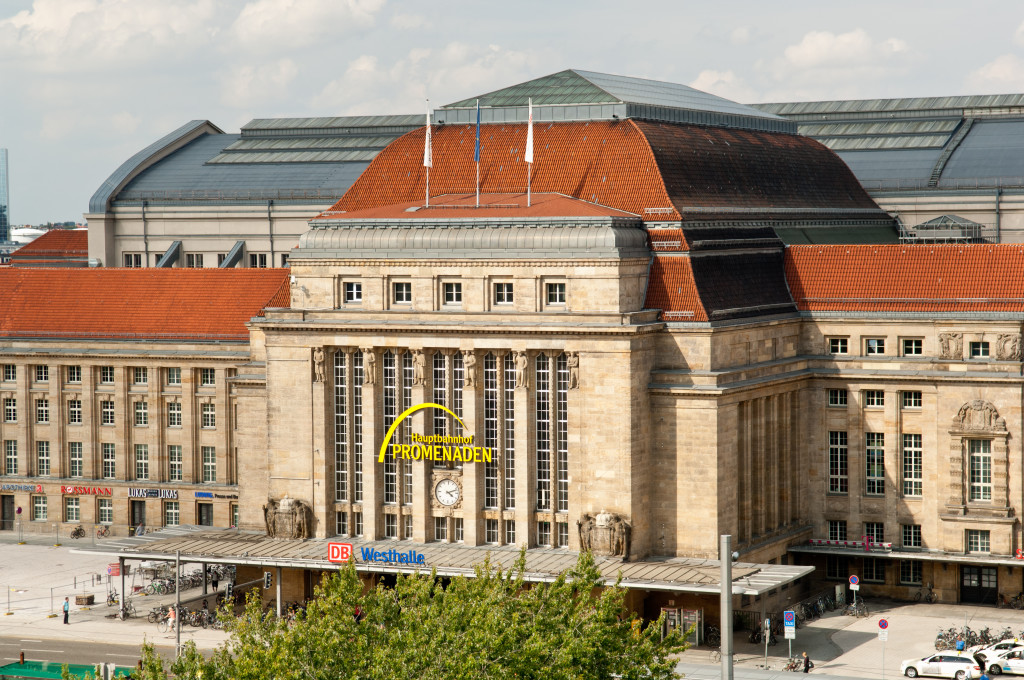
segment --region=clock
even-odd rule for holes
[[[434,495],[438,502],[445,506],[454,506],[459,500],[461,494],[461,490],[457,482],[449,478],[439,480],[434,488]]]

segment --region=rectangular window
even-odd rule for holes
[[[100,384],[112,384],[115,382],[115,378],[114,367],[110,366],[102,366],[100,369]]]
[[[878,522],[865,522],[865,540],[874,543],[880,543],[884,542],[884,523]]]
[[[68,404],[68,424],[80,424],[83,422],[82,407],[82,403],[80,399],[69,399]]]
[[[114,425],[115,423],[114,401],[100,401],[101,419],[101,425]]]
[[[412,303],[412,295],[411,282],[395,282],[393,285],[393,302],[401,304]]]
[[[922,564],[920,561],[904,560],[900,562],[900,583],[907,585],[921,585],[923,578],[923,573]]]
[[[3,367],[3,373],[2,377],[3,381],[7,382],[11,382],[16,381],[16,365],[10,364],[4,364]]]
[[[498,526],[499,520],[495,519],[485,519],[485,543],[490,544],[499,544],[499,530]]]
[[[83,444],[80,442],[69,442],[69,471],[71,477],[83,477]]]
[[[127,268],[142,268],[142,253],[123,253],[123,266]]]
[[[181,385],[181,371],[180,367],[166,368],[167,385]]]
[[[336,535],[341,536],[348,536],[349,532],[348,527],[348,513],[344,511],[338,511],[336,514]]]
[[[413,524],[413,515],[403,515],[403,536],[404,540],[412,540],[414,535]]]
[[[829,431],[829,493],[848,493],[848,446],[847,431]]]
[[[201,448],[203,471],[203,483],[212,483],[216,482],[217,464],[215,447],[207,446]]]
[[[140,480],[149,480],[149,456],[148,445],[144,444],[135,444],[134,448],[135,454],[135,479]]]
[[[50,419],[49,416],[49,399],[36,399],[35,403],[36,409],[36,424],[48,424]]]
[[[536,464],[536,487],[537,491],[536,510],[550,510],[552,501],[551,494],[551,377],[550,360],[546,355],[541,354],[536,357],[535,388]],[[550,523],[548,523],[548,540],[540,545],[550,545]]]
[[[114,479],[116,475],[116,458],[115,445],[112,443],[102,443],[102,470],[103,478],[108,479]]]
[[[828,523],[828,540],[833,541],[847,541],[847,522],[844,520],[830,520]]]
[[[398,539],[398,517],[393,514],[384,514],[384,537],[388,539]]]
[[[905,409],[920,409],[922,406],[922,391],[905,391],[901,393],[902,397],[902,407]]]
[[[280,256],[280,267],[284,268],[290,266],[288,265],[289,259],[289,253],[282,253]]]
[[[201,404],[201,424],[202,428],[216,428],[216,404],[210,403]]]
[[[216,370],[212,368],[202,368],[200,371],[200,387],[211,387],[216,385]]]
[[[445,282],[443,286],[444,304],[461,304],[462,300],[462,284],[459,282]]]
[[[169,481],[183,481],[183,468],[182,445],[168,445],[168,451],[169,473]]]
[[[363,526],[363,517],[362,512],[352,512],[352,525],[353,535],[359,537],[363,536],[364,529]]]
[[[865,355],[881,355],[885,354],[885,340],[881,338],[869,338],[865,340]]]
[[[967,553],[990,553],[990,530],[974,530],[968,529],[966,532]]]
[[[885,393],[881,390],[867,390],[864,392],[865,398],[865,407],[883,407],[885,402]]]
[[[546,297],[548,305],[564,305],[566,301],[566,285],[563,281],[558,283],[550,283],[546,284]]]
[[[904,548],[923,548],[921,525],[901,525],[902,537],[902,544]]]
[[[48,366],[44,365],[36,365],[35,368],[35,382],[48,382],[49,373]]]
[[[848,402],[848,394],[846,389],[828,389],[828,407],[846,407]]]
[[[17,422],[17,402],[16,398],[4,398],[3,402],[4,412],[4,422],[11,423]]]
[[[42,476],[49,476],[51,472],[50,445],[48,441],[36,441],[37,456],[36,467],[37,475]]]
[[[515,467],[515,365],[513,353],[506,353],[503,362],[503,368],[504,376],[503,380],[504,402],[503,406],[504,430],[504,448],[503,453],[505,488],[504,503],[505,509],[512,510],[516,507],[515,485],[516,480]]]
[[[164,526],[178,526],[180,523],[180,509],[178,501],[165,501],[164,508]]]
[[[48,517],[47,497],[39,495],[32,497],[33,508],[32,521],[45,521]]]
[[[360,303],[362,300],[362,285],[358,282],[344,282],[344,299],[345,303]]]
[[[249,268],[267,268],[268,266],[267,254],[263,253],[249,253]]]
[[[69,497],[65,499],[64,522],[80,522],[80,502],[78,497]]]
[[[516,533],[515,520],[504,520],[504,535],[505,533],[504,542],[508,545],[516,545]]]
[[[848,576],[847,558],[839,556],[829,555],[826,558],[826,578],[832,580],[845,580]]]
[[[82,377],[81,366],[76,365],[66,366],[67,383],[82,383]]]
[[[512,304],[514,301],[513,283],[495,283],[495,304]]]
[[[866,484],[865,492],[869,495],[883,495],[885,491],[884,448],[884,433],[866,433],[866,454],[865,458]]]
[[[440,542],[444,542],[448,540],[447,529],[447,517],[434,517],[434,541]]]
[[[866,582],[885,583],[885,560],[874,558],[864,558],[863,579]]]
[[[537,545],[543,547],[551,547],[552,543],[551,526],[551,522],[547,521],[537,521]]]
[[[828,338],[829,354],[848,354],[848,338]]]
[[[454,542],[460,543],[464,542],[464,522],[463,518],[454,518],[454,524],[453,528],[454,532]]]
[[[113,501],[109,498],[98,498],[98,517],[100,523],[108,525],[113,523]]]
[[[148,367],[134,367],[133,372],[133,383],[136,385],[144,385],[148,384]]]
[[[992,497],[992,473],[991,440],[968,440],[969,460],[969,501],[990,501]]]
[[[144,401],[138,401],[133,404],[134,408],[134,426],[148,426],[148,403]]]
[[[4,472],[7,475],[18,475],[18,461],[17,440],[4,440],[4,457],[5,461]]]
[[[903,496],[908,497],[920,497],[923,493],[923,463],[922,434],[903,434]]]
[[[204,258],[202,253],[188,253],[186,256],[186,262],[185,264],[186,268],[203,268],[204,264]]]
[[[182,423],[182,405],[178,402],[167,402],[167,423],[168,427],[181,427]]]
[[[902,352],[904,356],[920,356],[923,352],[923,343],[922,339],[903,339],[902,344]]]
[[[989,343],[985,341],[973,341],[969,343],[970,358],[974,359],[989,358]]]
[[[557,541],[558,547],[567,548],[569,539],[568,523],[564,522],[556,522],[558,536]]]

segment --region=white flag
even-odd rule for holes
[[[528,131],[524,157],[525,162],[532,164],[533,162],[533,126],[532,103],[532,97],[528,101]]]
[[[432,167],[432,140],[431,117],[431,113],[429,105],[429,100],[427,100],[426,121],[426,132],[424,154],[423,165],[428,168]]]

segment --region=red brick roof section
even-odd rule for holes
[[[636,121],[636,125],[648,141],[674,206],[681,211],[691,208],[772,208],[807,209],[809,215],[826,208],[837,218],[842,218],[841,209],[878,210],[877,206],[842,160],[833,152],[815,140],[797,135],[736,129]],[[704,220],[716,217],[712,211],[683,216],[684,220]],[[750,219],[733,211],[717,218]]]
[[[12,258],[28,256],[34,258],[44,256],[51,258],[55,256],[68,257],[86,257],[88,253],[88,229],[51,229],[29,243],[24,245],[11,253]]]
[[[666,193],[661,175],[647,141],[632,120],[534,124],[533,193],[556,193],[638,215],[647,221],[680,219]],[[381,152],[331,211],[353,211],[399,204],[424,202],[426,176],[423,161],[425,127],[402,136]],[[482,125],[481,134],[480,191],[486,193],[526,193],[528,164],[522,161],[527,131],[525,123]],[[475,125],[434,125],[432,134],[433,166],[430,172],[431,195],[475,193],[477,165],[474,161]]]
[[[0,270],[0,290],[5,291],[0,304],[0,338],[46,338],[139,340],[218,341],[248,342],[249,332],[244,324],[267,307],[289,307],[289,271],[285,269],[69,269],[12,268]]]
[[[648,286],[645,307],[651,309],[662,309],[661,318],[667,321],[693,321],[704,322],[708,321],[708,316],[698,293],[691,265],[691,258],[687,256],[656,256],[652,264]]]
[[[636,216],[622,211],[557,194],[533,192],[528,207],[526,194],[481,194],[478,208],[475,194],[432,196],[429,208],[424,206],[423,197],[417,202],[402,203],[341,213],[326,212],[319,218],[342,219],[399,219],[460,218],[545,217]]]
[[[957,312],[1022,312],[1024,306],[1024,246],[1011,244],[991,245],[923,245],[870,245],[790,246],[786,252],[786,275],[791,293],[799,309],[808,311]]]

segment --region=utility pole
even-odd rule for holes
[[[720,591],[721,664],[721,680],[733,680],[733,621],[731,561],[732,563],[731,535],[720,535],[721,586]]]

